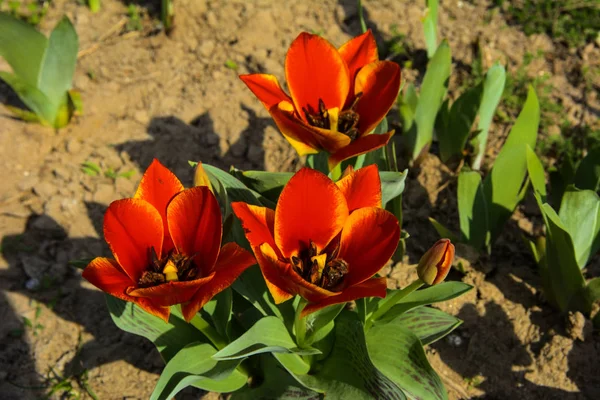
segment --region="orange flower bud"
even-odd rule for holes
[[[455,248],[449,239],[440,239],[422,256],[417,267],[417,272],[420,279],[428,285],[434,285],[443,281],[446,277],[449,271],[453,261],[455,252]]]

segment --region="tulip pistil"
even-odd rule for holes
[[[315,111],[309,104],[307,108],[303,106],[302,110],[309,124],[318,128],[336,131],[346,135],[352,140],[356,139],[359,133],[358,129],[359,115],[355,110],[358,102],[362,95],[362,93],[358,93],[355,98],[351,106],[347,109],[337,113],[338,108],[332,109],[328,109],[322,99],[319,99],[319,104],[318,111]],[[331,118],[335,116],[330,114],[336,114],[335,118]]]
[[[335,291],[339,288],[348,272],[348,263],[344,260],[337,257],[339,250],[339,244],[332,252],[328,253],[323,252],[319,255],[315,244],[311,240],[309,248],[302,252],[297,256],[292,256],[290,260],[295,271],[306,281],[330,291]]]
[[[137,283],[141,287],[151,287],[159,285],[166,282],[175,281],[189,281],[197,278],[198,269],[193,261],[193,257],[187,257],[183,255],[171,252],[166,256],[161,259],[159,259],[153,246],[150,250],[150,264]]]

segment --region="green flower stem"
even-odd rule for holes
[[[341,178],[342,174],[342,165],[343,164],[339,163],[331,170],[330,175],[331,173],[331,178],[334,182],[339,180]]]
[[[205,320],[197,313],[190,322],[191,324],[206,336],[215,347],[218,350],[225,348],[228,344],[214,328]]]
[[[300,298],[300,300],[296,309],[295,317],[294,322],[294,328],[296,337],[296,341],[299,347],[303,347],[305,343],[306,329],[306,318],[300,318],[300,314],[308,303],[304,298]]]
[[[379,319],[385,315],[392,307],[405,297],[420,288],[424,283],[421,279],[417,279],[409,285],[402,289],[397,291],[391,296],[387,297],[379,303],[379,307],[368,319],[366,325],[365,330],[368,330],[373,324],[373,322]]]

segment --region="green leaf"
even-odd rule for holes
[[[445,238],[449,239],[453,242],[458,243],[460,242],[460,238],[447,228],[439,222],[433,218],[429,217],[430,222],[436,230],[440,238]]]
[[[254,171],[244,171],[237,169],[232,169],[231,173],[249,188],[263,195],[273,202],[277,202],[278,197],[285,185],[294,174],[290,172],[276,172]]]
[[[401,389],[373,365],[366,345],[363,327],[356,313],[345,310],[336,318],[335,329],[335,340],[333,348],[329,356],[322,362],[314,366],[315,374],[294,376],[306,386],[315,388],[324,393],[327,399],[350,399],[354,400],[379,398],[380,399],[406,399]]]
[[[399,113],[402,121],[402,126],[405,133],[410,131],[414,122],[414,118],[418,102],[418,96],[415,89],[415,87],[412,83],[407,85],[403,95],[398,97],[397,101]]]
[[[591,304],[600,300],[600,278],[598,277],[590,280],[587,284],[585,289],[587,301]]]
[[[45,125],[52,126],[56,118],[56,111],[49,99],[39,90],[35,87],[29,84],[18,76],[7,72],[0,71],[0,79],[4,80],[16,93],[26,106],[36,113],[36,114]]]
[[[443,131],[437,131],[440,148],[440,157],[443,162],[447,162],[452,159],[459,160],[463,157],[463,152],[470,134],[472,126],[477,115],[481,100],[483,91],[483,85],[478,85],[463,93],[453,104],[448,115],[447,125],[445,126]]]
[[[245,333],[226,347],[215,354],[213,358],[217,360],[231,360],[245,358],[257,354],[269,352],[292,353],[305,355],[312,354],[320,354],[319,350],[307,348],[303,349],[298,348],[296,344],[291,337],[282,320],[276,317],[269,316],[261,319]]]
[[[325,331],[334,327],[329,325],[339,314],[345,306],[345,304],[337,304],[335,305],[329,306],[310,314],[305,318],[306,326],[305,343],[309,345],[323,337],[327,332],[319,332],[325,328]]]
[[[217,352],[211,345],[202,343],[191,343],[178,352],[167,364],[161,375],[151,396],[150,400],[169,400],[185,388],[192,385],[206,390],[220,392],[232,392],[241,388],[246,384],[247,377],[236,369],[240,361],[216,361],[211,357]]]
[[[529,145],[528,144],[526,148],[527,158],[527,168],[531,182],[535,191],[541,196],[542,202],[546,202],[546,194],[547,196],[544,169],[541,161]]]
[[[421,88],[419,99],[414,116],[414,123],[409,126],[403,123],[403,128],[409,142],[409,145],[412,150],[412,159],[416,159],[420,155],[424,148],[430,144],[433,136],[433,130],[437,114],[442,104],[447,91],[448,82],[451,71],[451,53],[448,43],[444,40],[439,46],[433,57],[428,64]]]
[[[65,15],[51,33],[41,67],[38,82],[38,87],[47,97],[57,110],[66,103],[67,93],[71,88],[74,73],[77,59],[78,45],[78,36],[69,20]],[[56,125],[56,120],[51,122]]]
[[[14,73],[22,80],[23,84],[34,88],[38,88],[38,77],[42,61],[47,44],[47,40],[45,36],[36,30],[32,26],[5,13],[0,12],[0,56],[4,58],[11,67]]]
[[[430,365],[427,359],[421,343],[416,335],[404,327],[402,319],[398,318],[386,324],[373,326],[368,332],[366,338],[368,351],[374,365],[405,392],[408,398],[415,399],[447,399],[447,393],[439,377]]]
[[[437,42],[437,22],[438,0],[427,0],[427,8],[425,12],[426,13],[423,19],[423,26],[427,48],[427,54],[430,59],[433,57],[438,47]]]
[[[272,202],[263,196],[250,189],[236,178],[230,174],[218,168],[208,164],[202,164],[211,181],[211,185],[215,186],[219,183],[223,185],[228,195],[230,201],[242,201],[250,204],[262,206],[275,206]]]
[[[480,132],[473,142],[476,154],[472,163],[472,169],[479,170],[485,153],[489,128],[493,119],[495,112],[503,93],[506,79],[506,75],[504,67],[497,61],[487,72],[483,88],[483,94],[478,112],[479,116],[479,120],[477,130]]]
[[[580,163],[575,174],[574,183],[577,188],[582,189],[588,189],[597,192],[600,190],[600,147],[598,147],[589,151],[589,152]]]
[[[460,226],[463,237],[466,242],[477,249],[481,249],[485,244],[486,248],[489,244],[488,209],[483,189],[479,172],[473,171],[461,171],[458,178],[458,187],[457,191]]]
[[[379,174],[381,182],[382,200],[382,205],[384,209],[388,202],[394,199],[402,194],[404,190],[405,186],[405,182],[407,174],[407,169],[402,172],[384,171],[380,171]]]
[[[381,319],[374,321],[374,326],[387,323],[402,314],[414,308],[439,302],[450,300],[470,291],[473,287],[465,283],[456,281],[441,282],[440,284],[416,291],[403,298],[386,313]]]
[[[483,183],[484,192],[489,212],[489,226],[492,242],[497,238],[501,231],[505,222],[510,218],[520,199],[521,191],[527,170],[526,146],[535,147],[540,115],[538,99],[533,88],[530,87],[525,104],[509,134],[507,139],[496,159],[490,174],[486,178]]]
[[[190,324],[172,312],[168,324],[161,319],[146,312],[133,303],[127,302],[109,295],[105,296],[109,311],[114,323],[121,329],[127,332],[142,336],[152,341],[160,353],[163,359],[167,362],[173,358],[183,347],[190,343],[199,341],[197,340],[203,337],[201,333]]]
[[[573,241],[576,259],[580,269],[584,268],[590,257],[594,255],[598,249],[600,243],[597,239],[600,233],[600,197],[594,191],[588,190],[578,190],[570,186],[564,194],[559,213],[560,219]]]
[[[224,338],[229,336],[229,326],[232,316],[232,307],[233,299],[231,289],[227,288],[216,295],[202,308],[202,312],[205,312],[210,315],[214,326],[218,333]]]
[[[378,166],[380,171],[384,171],[388,170],[388,160],[387,153],[388,147],[384,145],[383,147],[369,152],[365,154],[358,156],[355,164],[355,168],[359,168],[370,165],[374,164]],[[380,123],[376,126],[372,134],[384,134],[389,132],[387,118],[384,117]]]
[[[442,311],[429,307],[419,307],[401,315],[396,319],[399,325],[407,329],[417,336],[421,341],[423,346],[432,343],[444,337],[462,324],[462,321]]]
[[[554,299],[558,308],[562,311],[567,311],[570,307],[572,301],[575,297],[584,287],[585,281],[578,266],[572,239],[559,217],[548,203],[541,204],[541,198],[536,193],[536,198],[540,207],[547,229],[546,254],[546,261],[548,278],[546,282],[551,285],[545,289],[551,292],[550,297]]]

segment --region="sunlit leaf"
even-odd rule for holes
[[[463,171],[459,174],[458,181],[458,187],[457,191],[459,216],[461,232],[465,241],[477,249],[490,245],[488,233],[489,229],[488,220],[488,208],[483,191],[480,173],[475,171]]]
[[[397,317],[398,324],[409,330],[419,338],[424,346],[425,345],[432,343],[442,338],[462,324],[462,321],[455,317],[437,309],[429,307],[418,307],[407,312]]]

